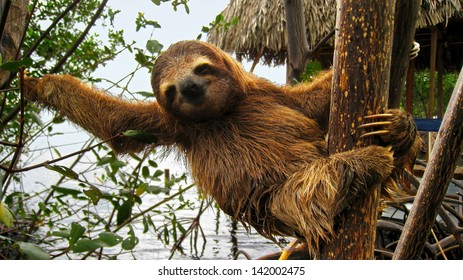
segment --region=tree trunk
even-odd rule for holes
[[[2,63],[9,61],[14,61],[20,59],[19,50],[22,38],[24,34],[25,24],[28,8],[29,0],[14,1],[6,0],[0,0],[0,39],[1,37],[0,50],[2,59]],[[11,72],[0,70],[0,88],[3,89],[7,87],[5,84],[9,79]]]
[[[309,49],[307,41],[303,0],[282,0],[284,1],[286,28],[288,42],[287,73],[287,84],[293,84],[296,82],[300,81],[301,74],[305,72],[306,59],[306,55]]]
[[[458,158],[461,154],[463,141],[463,68],[462,68],[446,112],[431,154],[430,159],[425,171],[417,194],[411,210],[406,222],[396,250],[393,259],[419,259],[422,253],[427,238],[436,219],[437,213],[444,199],[450,181],[453,176]]]
[[[359,133],[356,128],[361,122],[363,116],[383,112],[387,106],[395,4],[395,0],[349,1],[338,0],[337,25],[335,48],[333,85],[331,104],[329,138],[329,150],[330,154],[349,150],[357,146],[371,143],[359,143]],[[324,246],[321,253],[322,259],[373,259],[377,216],[377,209],[380,192],[380,186],[365,186],[367,192],[357,198],[351,206],[342,213],[336,222],[336,235],[331,242]]]
[[[388,108],[399,108],[402,97],[403,87],[410,55],[410,51],[412,47],[416,26],[416,23],[421,2],[420,0],[397,0],[396,6],[393,43],[392,52],[394,55],[394,59],[391,64],[389,97]]]

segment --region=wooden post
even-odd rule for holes
[[[416,26],[416,23],[421,5],[421,0],[397,0],[396,3],[393,44],[392,51],[394,58],[391,64],[390,84],[388,104],[388,108],[399,108],[402,97],[405,73],[407,72],[407,68],[409,64],[410,51],[412,47]]]
[[[427,118],[432,118],[434,115],[434,110],[435,88],[435,77],[436,65],[437,45],[438,31],[436,27],[433,27],[431,33],[431,44],[430,65],[430,85],[428,105]]]
[[[438,74],[437,79],[437,116],[440,120],[443,116],[443,50],[444,46],[441,42],[439,45],[438,43],[437,58],[437,70]]]
[[[406,103],[405,108],[406,112],[413,114],[413,108],[414,88],[414,83],[415,63],[415,59],[413,59],[409,62],[409,66],[407,70],[406,85]]]
[[[425,243],[437,216],[437,213],[444,199],[450,181],[455,170],[458,157],[461,155],[463,142],[463,126],[461,125],[463,121],[463,68],[462,68],[454,90],[445,114],[428,164],[426,168],[417,194],[411,210],[406,222],[394,255],[393,259],[419,259],[422,253]]]
[[[434,117],[434,112],[435,90],[435,79],[436,63],[437,45],[438,31],[436,26],[431,29],[431,43],[430,66],[430,77],[429,81],[430,85],[429,92],[428,108],[427,113],[427,118],[430,119]],[[427,145],[427,153],[426,155],[428,161],[429,157],[432,152],[433,142],[434,144],[433,135],[432,131],[427,133],[428,138]]]
[[[285,4],[284,7],[285,11],[286,29],[288,41],[287,76],[287,84],[294,84],[295,81],[300,81],[301,74],[305,71],[306,59],[307,59],[306,55],[309,49],[307,41],[303,0],[283,0]]]
[[[333,86],[331,101],[331,108],[328,146],[330,154],[349,150],[359,145],[369,145],[359,141],[359,132],[356,128],[361,122],[364,115],[382,113],[387,107],[395,4],[395,0],[348,1],[338,0],[335,47]],[[349,208],[344,211],[336,222],[336,234],[330,243],[324,245],[321,251],[321,259],[373,259],[377,217],[377,209],[380,192],[380,186],[365,186],[366,193],[356,199]]]

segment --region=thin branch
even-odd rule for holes
[[[66,16],[81,0],[74,0],[62,13],[55,18],[55,19],[50,25],[41,35],[24,55],[24,57],[30,57],[35,50],[36,50],[39,45],[50,33],[53,30],[60,20]]]
[[[184,234],[182,234],[178,240],[173,246],[171,249],[171,254],[168,259],[171,260],[174,254],[180,247],[182,243],[185,239],[192,231],[193,229],[199,225],[200,219],[202,215],[210,204],[212,204],[210,200],[204,207],[204,198],[201,202],[201,203],[200,207],[196,216],[192,221],[189,227]]]
[[[152,206],[145,210],[135,215],[128,219],[118,226],[111,232],[115,233],[121,229],[128,224],[132,222],[141,216],[142,216],[156,208],[165,203],[180,195],[184,193],[190,189],[195,186],[195,184],[191,184],[184,189],[180,190],[176,193],[166,198]],[[81,259],[81,260],[85,260],[86,259],[95,252],[98,248],[97,249],[91,250],[86,253]]]
[[[322,46],[332,37],[333,37],[335,33],[335,29],[334,29],[331,31],[326,35],[311,49],[307,51],[304,57],[305,61],[308,61],[321,47]]]
[[[121,229],[126,225],[130,223],[141,216],[142,216],[156,208],[165,203],[180,195],[184,193],[188,190],[195,186],[195,184],[192,184],[170,196],[157,203],[143,211],[133,216],[125,221],[121,224],[117,226],[115,230],[113,232],[115,233]]]
[[[57,73],[66,62],[68,59],[75,51],[85,38],[90,30],[93,26],[98,18],[99,18],[105,7],[108,1],[109,0],[104,0],[100,5],[97,11],[93,17],[92,18],[90,22],[80,36],[66,53],[60,60],[50,71],[50,73]]]
[[[13,147],[18,147],[18,144],[17,143],[13,143],[4,141],[0,141],[0,145],[8,146]]]
[[[20,95],[20,116],[19,121],[20,125],[19,130],[19,137],[16,150],[11,161],[10,165],[7,170],[2,181],[3,190],[0,194],[0,202],[3,198],[4,194],[6,194],[9,184],[8,182],[11,178],[12,171],[17,163],[21,154],[23,146],[24,136],[25,116],[24,118],[25,112],[24,108],[25,106],[25,102],[23,89],[24,87],[24,81],[25,71],[24,66],[20,68],[19,82],[21,86]]]
[[[86,148],[66,155],[52,160],[50,160],[34,165],[19,169],[14,169],[5,167],[1,165],[0,164],[0,169],[4,170],[11,173],[16,173],[28,171],[49,165],[63,160],[80,154],[85,153],[93,149],[118,137],[124,137],[123,134],[119,134],[114,136],[96,144]]]

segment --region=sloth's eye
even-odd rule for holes
[[[176,92],[176,87],[172,85],[168,87],[167,88],[165,91],[165,95],[168,101],[169,99],[169,102],[172,102],[175,96]]]
[[[197,75],[204,75],[211,74],[212,72],[212,67],[208,64],[201,64],[194,69],[194,73]]]

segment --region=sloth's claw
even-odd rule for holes
[[[390,134],[390,131],[388,130],[378,130],[380,131],[376,131],[362,134],[360,137],[361,138],[375,136],[382,136]]]

